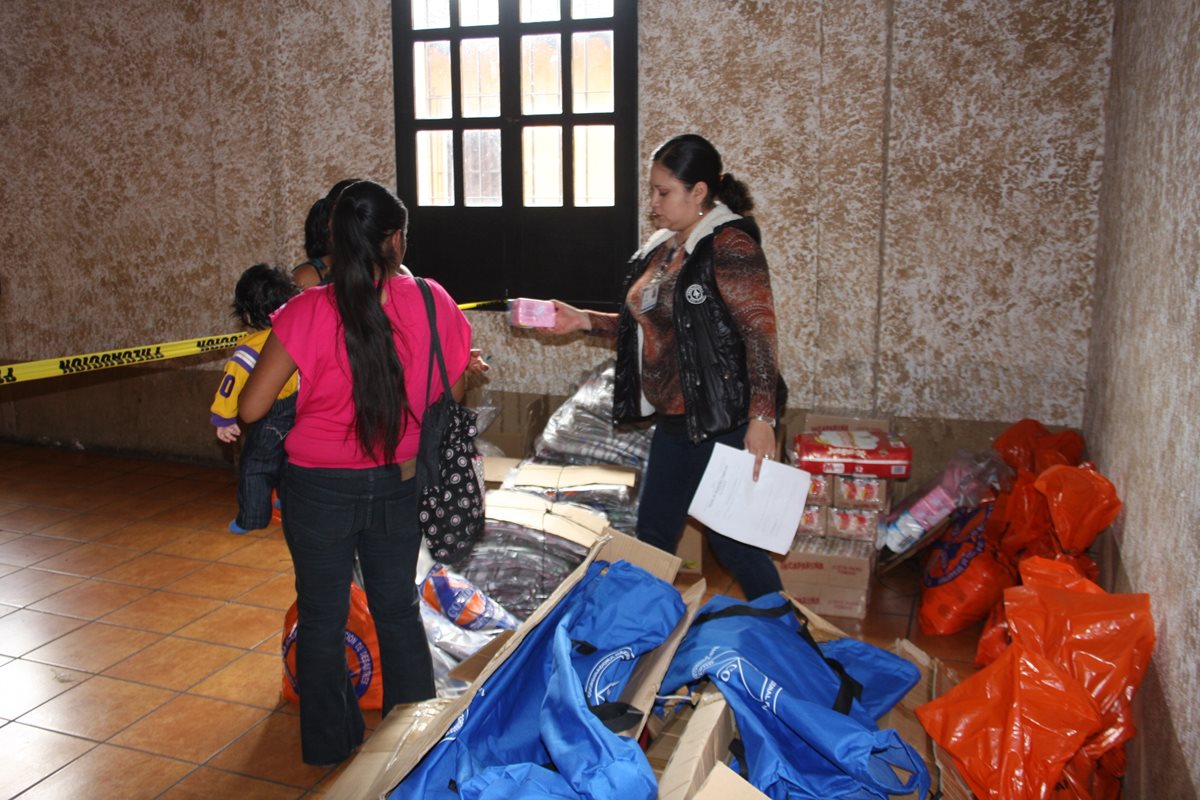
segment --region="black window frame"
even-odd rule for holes
[[[411,0],[392,0],[393,58],[397,191],[410,210],[409,251],[405,261],[415,274],[432,277],[442,283],[459,302],[503,301],[517,297],[556,297],[583,307],[605,310],[617,309],[628,257],[636,247],[638,227],[637,84],[637,0],[614,0],[614,17],[575,20],[570,18],[571,0],[561,0],[559,21],[520,23],[518,0],[499,0],[500,17],[497,25],[459,27],[458,0],[450,0],[450,28],[412,30]],[[614,109],[609,113],[574,113],[571,77],[571,34],[599,30],[613,31]],[[520,114],[520,36],[540,33],[562,34],[562,114]],[[614,206],[574,206],[574,126],[606,123],[614,126]],[[563,206],[523,206],[521,129],[538,125],[562,125]],[[501,116],[462,118],[460,41],[494,36],[500,38]],[[463,131],[488,128],[501,130],[502,207],[468,207],[464,206]],[[450,119],[415,119],[412,51],[415,42],[450,40],[451,60],[452,114]],[[453,131],[454,165],[454,206],[421,206],[417,204],[416,137],[419,130]]]

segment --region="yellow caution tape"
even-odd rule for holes
[[[19,382],[80,373],[122,366],[148,363],[232,348],[244,336],[243,332],[194,339],[50,359],[0,366],[0,384]]]
[[[246,333],[232,333],[220,335],[145,346],[119,349],[87,354],[40,360],[0,366],[0,385],[100,370],[115,367],[149,363],[233,348]],[[467,310],[504,301],[490,300],[458,305],[460,309]]]

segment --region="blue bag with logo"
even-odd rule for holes
[[[878,730],[874,721],[918,682],[919,672],[910,662],[867,644],[842,642],[818,645],[807,631],[807,621],[785,596],[774,594],[748,602],[718,596],[703,607],[680,646],[662,684],[665,690],[690,685],[706,677],[718,687],[734,713],[742,743],[737,765],[749,782],[771,798],[870,799],[917,792],[924,798],[930,786],[928,770],[916,751],[893,730]],[[893,767],[909,773],[902,780]]]
[[[626,561],[592,564],[585,575],[482,686],[465,711],[444,737],[389,795],[389,800],[412,798],[491,798],[520,796],[534,798],[654,798],[658,790],[653,772],[637,742],[614,734],[636,721],[638,712],[617,702],[640,655],[661,645],[685,613],[683,603],[674,587]]]

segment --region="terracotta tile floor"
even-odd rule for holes
[[[341,771],[311,767],[300,762],[297,708],[281,701],[278,653],[284,612],[294,599],[290,560],[278,525],[237,537],[225,530],[235,513],[235,481],[231,470],[0,443],[0,754],[0,798],[120,797],[185,799],[219,797],[286,799],[320,797]],[[978,627],[952,638],[922,637],[915,623],[919,576],[913,565],[877,579],[867,620],[829,619],[849,634],[885,646],[901,636],[968,671]],[[728,574],[708,560],[705,573],[709,593],[739,593]],[[378,713],[367,715],[368,728],[379,724]],[[696,579],[685,575],[677,583],[682,589]]]

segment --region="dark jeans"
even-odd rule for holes
[[[272,519],[272,491],[279,487],[286,458],[283,440],[294,425],[297,394],[280,400],[276,400],[265,417],[250,426],[243,439],[240,457],[237,496],[239,510],[235,522],[246,531],[265,528]]]
[[[431,659],[419,609],[415,580],[416,563],[421,540],[417,525],[414,479],[402,480],[397,466],[362,469],[313,469],[289,464],[286,469],[286,490],[282,496],[284,530],[295,568],[298,620],[296,651],[303,761],[313,764],[330,764],[346,759],[363,740],[364,725],[345,656],[344,632],[349,611],[349,589],[357,552],[369,605],[379,640],[384,715],[395,705],[428,699],[436,694]]]
[[[660,417],[653,435],[639,508],[637,530],[639,539],[668,552],[674,553],[687,518],[687,512],[705,469],[714,446],[717,442],[739,449],[744,447],[745,425],[696,445],[689,440],[683,417]],[[705,527],[705,534],[714,555],[737,581],[748,599],[783,590],[777,567],[766,550],[740,542]]]

